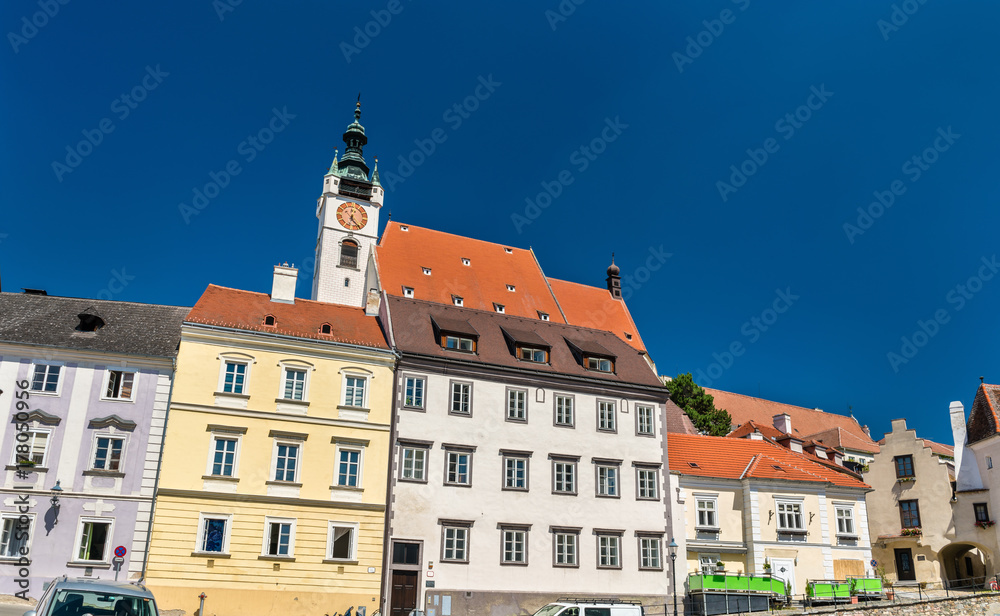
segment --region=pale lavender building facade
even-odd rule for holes
[[[114,579],[117,565],[119,580],[138,579],[142,573],[163,437],[181,327],[188,308],[0,292],[0,508],[0,595],[40,596],[45,582],[63,575]],[[122,564],[113,563],[118,545],[127,548]],[[57,480],[60,488],[57,507],[51,503]]]

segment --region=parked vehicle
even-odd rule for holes
[[[644,616],[643,606],[638,601],[626,601],[610,598],[567,598],[559,598],[556,602],[545,605],[535,612],[534,616]]]
[[[26,611],[23,616],[159,616],[152,593],[143,586],[138,584],[87,578],[79,578],[71,579],[64,576],[52,582],[44,592],[34,610]]]

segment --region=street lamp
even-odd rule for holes
[[[58,524],[58,516],[60,505],[60,496],[63,491],[60,485],[60,481],[58,479],[55,484],[51,489],[51,495],[50,502],[52,507],[55,511],[55,517],[54,515],[53,525]]]
[[[677,599],[676,576],[676,552],[678,545],[672,536],[669,545],[668,543],[669,554],[671,561],[671,568],[673,591],[674,616],[678,616]]]

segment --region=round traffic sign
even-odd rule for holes
[[[877,566],[877,560],[873,559],[870,562],[871,567],[873,567],[873,568]]]
[[[127,552],[126,548],[123,546],[117,546],[114,552],[117,557],[124,557]]]

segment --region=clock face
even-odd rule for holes
[[[368,218],[367,213],[363,207],[355,203],[349,202],[340,205],[337,211],[337,218],[339,223],[344,227],[350,230],[360,230],[367,224]]]

